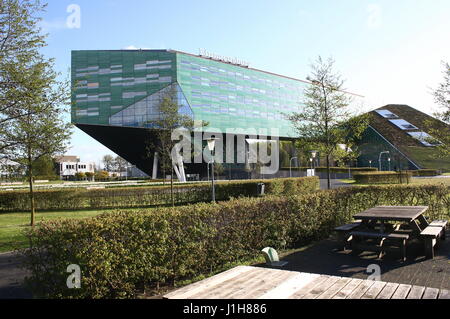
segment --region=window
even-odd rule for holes
[[[393,113],[388,110],[384,110],[384,109],[382,110],[375,110],[375,112],[376,112],[380,115],[385,118],[391,119],[398,118],[398,116],[397,115]]]
[[[402,119],[397,119],[395,120],[389,120],[390,122],[398,127],[403,130],[419,129],[417,127],[410,123]]]

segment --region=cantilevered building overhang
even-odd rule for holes
[[[303,91],[309,82],[191,54],[170,50],[83,50],[72,52],[72,80],[73,86],[71,118],[76,126],[148,174],[152,173],[152,161],[148,159],[145,142],[154,137],[149,129],[149,122],[158,117],[157,105],[162,96],[169,90],[175,91],[180,111],[196,120],[209,122],[202,131],[220,133],[225,133],[229,130],[238,129],[243,134],[257,134],[264,131],[281,139],[291,139],[296,137],[295,130],[283,114],[300,111]],[[355,103],[362,103],[360,96],[354,95]]]

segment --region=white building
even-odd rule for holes
[[[57,172],[62,179],[70,179],[74,177],[76,173],[83,173],[90,172],[94,173],[95,169],[95,162],[80,162],[80,158],[78,156],[64,155],[54,159],[57,166]]]
[[[25,170],[23,168],[19,163],[6,159],[0,159],[0,177],[8,177],[19,176],[23,175]]]

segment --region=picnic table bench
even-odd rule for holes
[[[428,223],[423,213],[428,209],[428,206],[377,206],[364,211],[353,216],[356,220],[355,222],[343,225],[335,228],[340,240],[343,244],[345,250],[350,242],[351,248],[355,253],[361,250],[379,251],[379,258],[382,257],[385,251],[400,250],[402,254],[402,260],[406,260],[406,246],[409,239],[420,239],[424,244],[426,257],[430,258],[434,258],[434,248],[440,239],[445,240],[445,228],[448,222],[444,220],[438,220]]]

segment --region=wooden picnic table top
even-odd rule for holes
[[[366,220],[396,221],[402,221],[411,222],[423,214],[428,208],[428,206],[378,206],[366,210],[357,214],[353,216],[355,219]]]

